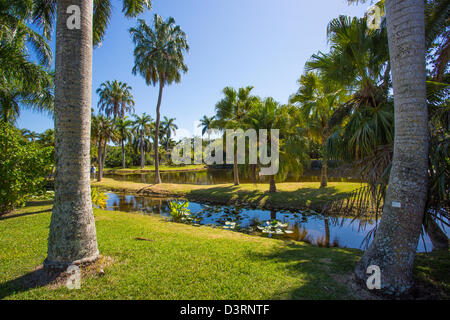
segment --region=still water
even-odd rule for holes
[[[160,173],[162,181],[165,183],[187,184],[204,185],[211,185],[218,184],[233,183],[233,171],[224,169],[215,170],[182,172],[166,172]],[[155,181],[155,177],[154,173],[133,174],[126,173],[128,174],[105,174],[104,176],[118,181],[122,181],[142,183],[152,183]],[[290,175],[283,181],[288,182],[320,182],[320,171],[313,171],[306,172],[300,177]],[[268,178],[264,176],[258,177],[254,180],[252,175],[240,173],[239,179],[241,183],[267,183],[269,182]],[[340,177],[329,175],[328,180],[330,182],[359,182],[359,180],[349,177]]]
[[[192,216],[196,218],[195,222],[201,225],[208,225],[224,227],[247,233],[256,234],[263,236],[300,241],[305,241],[316,245],[325,247],[332,246],[365,249],[365,241],[376,224],[376,220],[363,220],[348,218],[325,216],[310,212],[285,212],[256,209],[249,209],[233,206],[224,206],[212,205],[189,202],[188,208]],[[111,211],[140,212],[144,214],[156,214],[170,218],[170,199],[163,199],[114,193],[110,192],[108,196],[106,209]],[[262,230],[270,222],[275,220],[284,224],[284,232],[280,234],[268,233],[266,229]],[[418,252],[431,251],[432,246],[428,237],[424,235],[424,240],[420,240],[418,247]]]

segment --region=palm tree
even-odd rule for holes
[[[45,36],[50,37],[56,12],[56,52],[55,75],[55,124],[56,142],[55,151],[56,157],[55,198],[48,242],[48,254],[44,263],[46,267],[66,268],[70,264],[95,260],[99,255],[96,236],[95,225],[90,197],[90,144],[92,68],[92,47],[99,44],[103,38],[111,13],[112,8],[109,0],[51,0],[47,1],[35,1],[32,16],[34,22],[43,29]],[[149,0],[128,0],[123,2],[122,12],[128,17],[133,17],[150,7]],[[81,23],[79,29],[68,29],[67,22],[72,13],[67,8],[74,5],[80,7]]]
[[[106,158],[106,147],[109,141],[116,139],[117,135],[114,124],[111,119],[108,118],[101,114],[100,115],[92,117],[91,136],[93,141],[97,142],[98,152],[97,165],[98,163],[98,181],[101,181],[103,174],[104,165]]]
[[[215,128],[222,130],[229,129],[237,129],[241,127],[246,113],[250,110],[253,105],[259,101],[257,97],[251,95],[252,86],[248,86],[244,88],[239,88],[238,92],[233,87],[227,87],[223,89],[224,98],[216,104],[215,108],[216,112],[215,119],[212,124]],[[236,147],[234,153],[233,171],[234,177],[234,184],[239,186],[239,179],[237,157]]]
[[[127,117],[123,118],[120,118],[116,119],[114,123],[115,129],[117,133],[117,137],[120,141],[121,146],[122,150],[122,168],[126,168],[125,153],[125,141],[131,139],[131,127],[133,123],[132,121],[127,119]]]
[[[133,112],[135,103],[131,91],[132,88],[125,83],[115,80],[113,82],[107,81],[101,84],[97,91],[96,91],[100,98],[98,102],[98,106],[100,111],[104,111],[108,117],[113,116],[114,119],[119,118],[124,118],[126,112]]]
[[[0,6],[0,40],[2,44],[0,50],[0,99],[0,120],[14,124],[20,114],[20,109],[25,108],[35,111],[53,113],[53,75],[49,70],[52,58],[51,49],[46,39],[26,24],[27,20],[31,18],[32,0],[24,3],[14,2],[9,2]],[[31,54],[32,51],[38,59],[39,65],[34,63]]]
[[[137,27],[130,29],[130,33],[136,46],[134,52],[135,60],[135,64],[132,71],[134,75],[138,73],[144,77],[148,85],[155,85],[159,82],[159,91],[158,100],[156,108],[155,139],[154,147],[155,153],[155,184],[161,183],[159,168],[159,138],[160,116],[160,110],[163,91],[165,84],[169,85],[174,82],[179,83],[181,79],[181,72],[186,73],[188,69],[184,62],[184,52],[188,52],[189,48],[185,34],[178,25],[175,25],[175,20],[171,17],[164,21],[159,15],[155,14],[152,28],[148,26],[145,21],[140,19]]]
[[[382,290],[387,294],[400,295],[409,291],[412,287],[414,258],[421,230],[427,196],[428,142],[428,117],[426,100],[425,51],[425,36],[424,1],[420,0],[386,0],[386,9],[389,45],[390,61],[392,69],[395,109],[395,128],[394,151],[388,187],[382,216],[378,230],[372,243],[359,262],[355,271],[357,278],[365,281],[367,266],[376,265],[380,267],[382,274]]]
[[[322,146],[322,158],[321,181],[321,187],[327,187],[327,156],[325,148],[325,144],[331,133],[331,129],[329,126],[329,121],[331,117],[337,109],[337,108],[344,98],[345,92],[337,83],[328,81],[318,73],[308,72],[300,78],[298,82],[300,86],[299,90],[290,98],[290,102],[298,104],[305,120],[308,131],[311,138]]]
[[[162,122],[161,122],[164,134],[166,140],[165,143],[166,141],[165,147],[166,145],[166,151],[168,151],[172,135],[172,132],[175,136],[176,135],[176,131],[178,128],[178,126],[173,122],[177,119],[175,118],[167,118],[165,115],[164,118]]]
[[[40,143],[45,146],[54,146],[55,142],[55,133],[54,129],[48,129],[43,132],[44,133],[39,134],[39,136],[38,138]]]
[[[207,131],[208,133],[208,140],[210,140],[210,135],[209,130],[212,129],[212,125],[215,118],[214,116],[210,117],[207,117],[205,114],[201,120],[200,119],[200,124],[197,126],[202,128],[202,137]]]
[[[138,138],[138,146],[140,150],[141,160],[141,169],[145,167],[145,158],[146,142],[146,138],[152,134],[152,128],[153,120],[151,116],[143,112],[142,116],[134,115],[135,119],[133,123],[133,130]]]
[[[299,118],[297,109],[293,106],[287,105],[282,106],[272,98],[267,98],[263,101],[259,101],[252,106],[243,121],[244,127],[254,129],[257,133],[261,129],[268,129],[268,140],[270,144],[274,143],[278,144],[279,152],[278,167],[278,173],[269,177],[269,192],[273,193],[276,192],[276,178],[285,179],[289,171],[290,173],[298,173],[302,170],[303,164],[307,157],[306,152],[306,142],[300,126],[302,122]],[[278,129],[279,133],[278,142],[270,133],[270,129]]]

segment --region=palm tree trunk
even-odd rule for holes
[[[140,137],[140,151],[141,159],[140,164],[142,170],[145,166],[145,157],[144,142],[144,138],[143,133],[141,130]]]
[[[321,177],[321,181],[320,188],[327,187],[327,160],[324,156],[322,160]]]
[[[105,163],[107,154],[107,143],[106,140],[103,147],[102,160],[102,169],[100,174],[102,179],[103,176],[103,172],[105,167]]]
[[[238,160],[237,149],[235,146],[234,155],[233,169],[234,181],[234,185],[237,186],[240,184],[239,181],[238,162],[237,164]]]
[[[426,99],[425,74],[425,41],[424,0],[386,0],[386,6],[390,60],[392,69],[395,109],[395,128],[394,151],[391,172],[381,221],[378,230],[372,243],[359,262],[355,271],[357,278],[365,282],[368,276],[366,272],[369,265],[379,265],[381,272],[381,289],[385,294],[400,295],[407,293],[411,289],[413,282],[413,267],[415,254],[421,230],[427,196],[428,119]]]
[[[156,110],[155,137],[154,149],[155,155],[154,157],[155,161],[155,184],[160,184],[161,182],[160,174],[159,169],[159,136],[160,114],[160,109],[163,91],[164,83],[164,79],[160,77],[160,85],[158,99]]]
[[[98,145],[98,161],[97,159],[98,165],[98,172],[97,181],[100,182],[102,178],[103,166],[103,161],[102,142],[100,138]]]
[[[329,220],[328,218],[324,218],[325,237],[325,242],[324,246],[328,248],[330,245],[330,235]]]
[[[122,168],[125,168],[126,167],[125,158],[125,150],[124,141],[122,138],[121,142],[122,154]]]
[[[270,185],[269,192],[272,193],[276,192],[277,191],[275,181],[274,175],[270,175]]]
[[[56,158],[55,197],[48,241],[48,253],[43,265],[47,268],[65,268],[69,265],[97,260],[99,254],[98,250],[95,225],[91,200],[90,177],[90,147],[91,103],[92,71],[92,24],[93,0],[57,0],[57,9],[55,83],[55,131],[56,139],[55,152]],[[81,10],[81,29],[68,30],[66,23],[68,18],[67,9],[70,5],[78,5]]]

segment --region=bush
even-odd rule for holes
[[[0,121],[0,215],[7,213],[24,204],[30,197],[40,195],[45,193],[46,178],[51,172],[53,152],[54,147],[43,147],[37,143],[25,141],[18,130],[10,124]]]

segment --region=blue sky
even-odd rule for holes
[[[226,86],[240,87],[250,85],[254,86],[254,94],[263,97],[271,96],[282,103],[287,103],[289,96],[297,90],[297,80],[303,72],[305,63],[311,55],[319,50],[327,50],[326,27],[330,20],[342,14],[362,17],[368,5],[348,6],[345,0],[157,0],[153,0],[153,9],[139,17],[144,19],[150,24],[155,12],[165,18],[172,16],[186,33],[191,50],[185,59],[189,70],[180,83],[165,88],[161,110],[162,115],[176,118],[176,123],[180,128],[177,138],[195,133],[193,128],[203,115],[213,116],[215,103],[221,99],[221,90]],[[155,117],[158,88],[148,87],[142,77],[132,75],[131,70],[134,62],[133,51],[134,47],[129,36],[128,29],[136,24],[136,20],[124,18],[121,12],[121,1],[113,0],[113,15],[102,46],[94,50],[93,59],[93,88],[92,105],[96,109],[98,98],[95,91],[103,81],[116,79],[127,83],[133,88],[132,92],[136,103],[135,111],[139,114],[145,112]],[[17,125],[40,133],[48,128],[53,128],[53,120],[44,115],[23,111]]]

